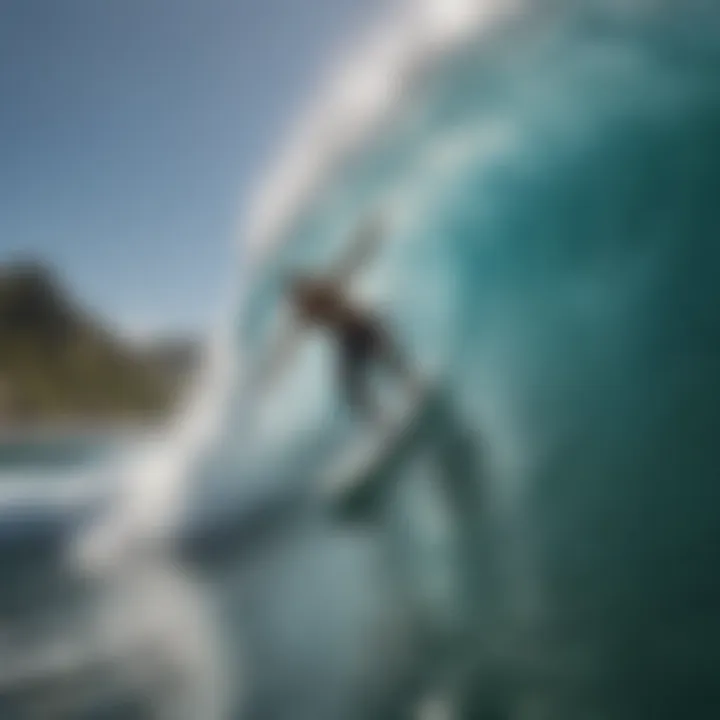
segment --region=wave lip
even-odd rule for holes
[[[405,5],[388,23],[369,38],[327,80],[325,88],[300,117],[256,193],[241,241],[252,259],[265,257],[282,237],[297,213],[320,187],[327,174],[348,153],[365,141],[405,98],[406,92],[421,75],[423,70],[440,56],[482,31],[491,29],[495,23],[519,13],[526,5],[520,0],[419,0]]]

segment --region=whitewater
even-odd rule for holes
[[[27,485],[6,475],[0,500],[0,546],[4,591],[0,593],[0,716],[52,717],[62,702],[69,717],[308,720],[420,717],[555,719],[713,716],[719,710],[720,625],[717,429],[720,425],[720,325],[718,311],[720,144],[720,12],[705,2],[512,2],[428,0],[400,5],[331,72],[321,93],[295,123],[242,217],[237,282],[185,411],[164,430],[111,456]],[[249,381],[272,356],[276,329],[282,321],[282,286],[289,270],[323,271],[367,217],[377,212],[386,220],[384,242],[351,279],[353,296],[383,314],[418,367],[431,376],[440,396],[383,480],[387,489],[362,522],[346,522],[329,514],[317,481],[363,431],[336,399],[330,349],[312,336],[300,345],[283,375],[259,397]]]

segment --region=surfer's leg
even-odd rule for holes
[[[372,419],[376,413],[369,391],[367,370],[368,360],[363,353],[346,351],[341,354],[340,367],[340,381],[343,393],[350,408],[354,412],[368,419]]]
[[[386,340],[383,346],[383,358],[388,368],[400,378],[406,378],[410,376],[410,370],[408,362],[395,343],[390,340]]]
[[[377,346],[376,350],[377,358],[381,365],[398,380],[406,386],[408,390],[413,391],[417,389],[418,380],[414,371],[406,356],[402,351],[392,336],[383,329],[381,329],[379,334]]]

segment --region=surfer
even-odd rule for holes
[[[290,298],[302,324],[320,328],[330,333],[339,346],[339,379],[345,398],[352,409],[364,415],[377,418],[377,412],[371,399],[368,386],[369,370],[374,363],[383,366],[405,380],[410,377],[409,369],[388,331],[376,317],[350,301],[338,283],[330,280],[295,276],[290,283]]]

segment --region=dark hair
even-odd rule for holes
[[[329,309],[335,308],[341,304],[341,294],[336,286],[330,281],[305,275],[294,275],[288,279],[287,285],[293,300],[306,309],[310,310],[311,314],[324,314]]]

